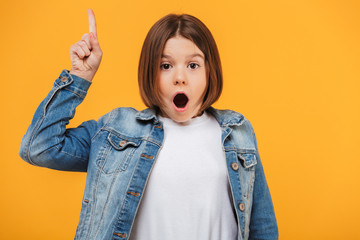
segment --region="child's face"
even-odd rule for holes
[[[159,81],[159,90],[162,103],[161,114],[163,116],[168,117],[177,122],[185,122],[198,114],[206,92],[208,82],[206,76],[205,58],[202,52],[192,41],[180,36],[176,36],[167,40],[162,55],[160,69],[157,81]]]

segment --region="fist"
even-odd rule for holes
[[[70,47],[70,54],[72,67],[70,73],[91,81],[95,75],[99,67],[102,57],[102,51],[99,44],[97,36],[96,23],[94,13],[91,9],[88,10],[89,22],[89,33],[85,33],[82,37],[80,41],[77,42]]]

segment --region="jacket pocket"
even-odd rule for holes
[[[238,154],[238,158],[241,164],[244,168],[248,169],[256,165],[257,163],[256,155],[255,153],[243,152],[239,152]]]
[[[96,163],[99,169],[106,174],[111,174],[120,172],[125,171],[128,165],[134,154],[141,142],[141,140],[128,137],[118,134],[110,132],[107,137],[104,144],[99,153]]]

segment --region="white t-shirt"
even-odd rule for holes
[[[187,123],[178,123],[168,118],[159,117],[164,127],[164,144],[154,165],[138,210],[130,237],[133,240],[193,240],[233,240],[237,239],[237,225],[234,213],[226,165],[225,155],[222,149],[221,136],[221,128],[214,117],[205,112],[202,116],[190,119]]]

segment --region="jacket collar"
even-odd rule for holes
[[[154,123],[157,123],[158,121],[158,119],[156,115],[156,111],[155,109],[147,108],[143,110],[136,113],[135,117],[139,120],[146,121],[154,120]]]
[[[242,124],[245,120],[245,117],[240,113],[230,110],[222,110],[216,109],[212,107],[210,107],[206,110],[214,116],[219,123],[221,127],[233,126],[234,125],[238,126]]]
[[[219,123],[221,127],[223,127],[235,125],[239,126],[240,125],[245,121],[245,117],[241,114],[237,112],[230,110],[219,110],[212,107],[210,107],[206,110],[211,114],[212,114]],[[156,125],[159,121],[156,115],[156,110],[149,108],[143,110],[136,113],[136,119],[140,120],[147,121],[153,120]]]

